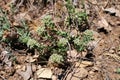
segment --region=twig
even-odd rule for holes
[[[66,80],[67,77],[70,72],[71,70],[72,72],[72,70],[75,66],[75,65],[74,63],[71,67],[66,70],[65,77],[64,77],[60,80]]]
[[[23,4],[24,0],[21,0],[19,4],[17,6],[18,8]]]
[[[3,80],[7,80],[2,76],[0,74],[0,76],[2,79]]]
[[[103,8],[105,9],[108,5],[109,4],[109,0],[107,0],[107,1]]]
[[[69,51],[71,57],[71,47],[69,41],[68,43]]]

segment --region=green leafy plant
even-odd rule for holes
[[[52,21],[52,16],[51,15],[47,15],[43,18],[42,22],[43,20],[44,26],[46,26],[53,29],[55,25],[54,24],[53,19]]]
[[[17,32],[19,35],[18,41],[22,43],[27,44],[28,40],[31,38],[30,35],[28,28],[28,26],[25,22],[23,19],[21,22],[23,27],[25,28],[16,28],[17,30]]]
[[[1,30],[0,33],[0,41],[2,38],[3,34],[3,30]]]
[[[27,46],[31,49],[35,47],[39,47],[41,45],[34,39],[29,39],[27,43]]]
[[[56,54],[52,54],[49,59],[50,62],[53,63],[62,64],[64,61],[64,59],[62,55]]]
[[[31,49],[35,48],[39,49],[40,47],[40,45],[35,39],[31,38],[30,33],[28,27],[28,25],[24,22],[26,21],[22,21],[23,26],[22,24],[22,26],[25,28],[21,29],[17,29],[18,35],[19,33],[19,37],[18,41],[21,43],[23,43],[27,45],[27,47],[29,47]]]
[[[43,27],[38,27],[37,32],[37,33],[39,36],[44,34],[45,30],[45,26],[41,26]]]
[[[90,41],[93,40],[93,32],[90,30],[85,30],[83,33],[83,40],[86,44]]]
[[[119,67],[116,71],[116,73],[120,74],[120,69]]]
[[[3,30],[9,30],[10,28],[10,23],[8,19],[7,18],[6,12],[2,10],[1,6],[0,9],[0,15],[1,13],[0,17],[0,21],[1,25],[0,26],[1,26]]]
[[[69,36],[67,32],[60,30],[58,30],[57,33],[57,35],[67,38]]]
[[[26,44],[30,38],[30,36],[28,36],[25,32],[23,35],[19,37],[19,42],[24,43]]]
[[[87,15],[84,9],[84,11],[78,11],[73,4],[71,0],[67,0],[66,5],[66,7],[68,11],[69,16],[66,18],[65,23],[65,24],[69,26],[69,25],[80,26],[78,25],[82,26],[83,24],[87,24]],[[83,3],[82,1],[82,4],[84,7]]]
[[[93,38],[93,36],[92,38],[93,34],[91,30],[86,30],[82,35],[81,37],[76,38],[73,40],[75,47],[78,51],[83,51],[86,47],[86,46],[88,43],[89,42],[94,39]]]
[[[67,45],[68,41],[66,38],[61,38],[58,42],[58,44],[57,42],[58,47],[65,47]]]
[[[15,12],[17,9],[13,3],[12,3],[8,6],[10,6],[10,9],[12,13],[16,13]]]
[[[77,25],[83,25],[87,20],[87,16],[86,12],[82,12],[76,11],[78,12],[75,12],[74,16],[76,16],[72,18],[74,18],[74,23]]]
[[[10,23],[7,17],[6,11],[4,11],[0,6],[0,41],[3,41],[8,42],[8,39],[7,39],[3,37],[4,33],[4,31],[9,31],[10,29]]]
[[[68,49],[68,39],[64,38],[63,38],[59,39],[59,41],[57,43],[58,48],[55,49],[57,50],[56,53],[62,54],[60,55],[65,55],[65,54]]]

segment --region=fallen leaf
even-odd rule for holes
[[[13,26],[20,26],[20,24],[16,22],[13,22]]]
[[[13,66],[12,65],[12,61],[10,59],[9,61],[10,55],[8,51],[2,51],[0,56],[3,63],[4,63],[9,67]]]
[[[77,35],[78,33],[76,29],[75,29],[71,31],[70,34],[71,37],[77,37]]]
[[[38,78],[42,78],[51,79],[52,78],[52,74],[53,74],[50,68],[42,68],[38,70],[37,73]]]
[[[81,80],[85,78],[86,76],[87,78],[88,72],[86,69],[82,68],[74,68],[72,72],[68,74],[67,78],[65,79],[68,80]]]
[[[17,70],[16,72],[23,77],[24,80],[27,80],[31,77],[32,73],[32,68],[30,64],[27,65],[27,69],[24,73],[24,71]]]
[[[98,30],[103,28],[104,29],[108,32],[112,30],[112,29],[109,25],[105,18],[103,17],[102,16],[100,21],[98,21],[98,27],[99,25]]]
[[[112,15],[112,14],[116,14],[114,15],[120,17],[120,11],[112,7],[110,8],[104,9],[104,12],[107,12]]]
[[[25,61],[30,62],[35,62],[37,60],[35,59],[31,56],[27,56],[25,60]]]
[[[81,62],[77,62],[75,63],[75,67],[79,67],[83,68],[91,66],[93,66],[93,62],[87,61],[83,61]]]
[[[20,21],[24,19],[29,20],[30,22],[31,18],[29,14],[28,16],[28,12],[23,12],[25,13],[16,14],[18,15],[14,16],[14,19],[18,21]]]
[[[70,50],[72,51],[67,51],[67,55],[70,57],[74,58],[77,57],[78,52],[75,50]]]
[[[58,80],[57,76],[53,75],[52,78],[52,80]]]

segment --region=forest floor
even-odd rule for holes
[[[55,2],[48,1],[47,3],[41,2],[43,0],[0,0],[0,80],[120,80],[120,0],[84,0],[75,5],[71,4],[66,2],[70,0],[63,1],[65,0],[58,0]],[[81,37],[82,33],[84,36],[86,30],[92,31],[92,40],[87,40],[91,34],[89,32],[87,35],[88,38],[82,40],[90,41],[85,45],[77,39],[83,39]],[[80,15],[74,14],[71,9],[82,12],[83,10],[87,15],[87,19],[85,14]],[[71,18],[67,23],[65,19]],[[69,7],[66,7],[65,4],[68,4]],[[81,24],[78,23],[81,19]],[[77,6],[74,9],[73,6]],[[81,46],[85,46],[82,49]],[[46,19],[42,18],[46,17]]]

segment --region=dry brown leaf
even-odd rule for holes
[[[83,61],[81,62],[77,62],[75,63],[75,67],[79,67],[83,68],[91,66],[93,66],[93,62],[87,61]]]
[[[76,29],[73,29],[70,33],[71,38],[72,37],[76,37],[78,33]]]
[[[72,51],[67,51],[67,55],[70,57],[74,58],[77,57],[78,52],[75,50],[70,50]]]
[[[57,76],[53,75],[52,78],[52,80],[58,80]]]
[[[35,33],[37,31],[38,27],[42,26],[44,24],[39,20],[32,20],[32,22],[28,24],[30,28],[31,31],[32,29]]]
[[[24,71],[17,70],[17,73],[22,76],[24,80],[27,80],[31,77],[32,73],[32,68],[30,64],[27,65],[27,69],[24,73]]]
[[[99,25],[98,29],[104,28],[107,32],[111,31],[112,29],[109,25],[105,18],[103,17],[102,16],[100,21],[98,21],[98,27]]]
[[[9,67],[13,66],[12,65],[12,61],[10,60],[9,59],[10,56],[8,51],[2,51],[0,56],[3,63],[4,63]]]
[[[20,26],[20,24],[16,22],[13,22],[13,26]]]
[[[109,13],[110,14],[116,14],[114,15],[120,17],[120,11],[112,7],[110,8],[104,9],[104,11]]]
[[[28,16],[28,12],[23,12],[25,13],[16,14],[18,15],[14,16],[15,20],[20,21],[24,19],[29,20],[27,21],[31,21],[32,20],[30,16],[29,14]]]
[[[31,56],[27,56],[26,59],[27,62],[34,62],[38,59],[36,59]]]
[[[43,68],[39,69],[37,72],[36,71],[38,78],[42,78],[51,79],[52,78],[52,74],[53,74],[50,68]]]
[[[87,77],[88,73],[88,71],[86,69],[82,68],[75,68],[74,67],[73,72],[69,73],[66,79],[67,80],[81,80]]]

